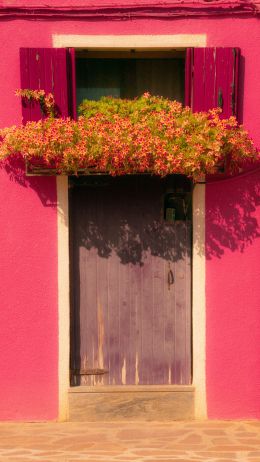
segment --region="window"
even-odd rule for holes
[[[178,99],[191,106],[194,111],[202,111],[218,106],[220,93],[224,118],[233,114],[237,115],[239,60],[240,53],[238,48],[190,48],[186,50],[184,60],[184,52],[180,51],[156,53],[152,52],[144,54],[128,52],[128,56],[111,52],[110,56],[104,52],[96,56],[91,52],[61,48],[22,48],[20,52],[21,62],[21,88],[43,89],[47,92],[53,92],[61,116],[76,116],[76,100],[81,101],[86,95],[98,98],[103,94],[111,93],[125,97],[133,97],[147,91]],[[23,106],[23,121],[37,120],[42,117],[39,105],[32,105],[28,103]],[[76,82],[78,86],[78,94],[76,99]],[[78,75],[75,79],[75,67]]]
[[[81,51],[76,53],[76,74],[77,96],[77,107],[83,99],[90,99],[97,100],[104,96],[111,96],[123,98],[133,98],[141,95],[146,92],[156,95],[167,97],[184,103],[185,58],[185,52],[175,52],[164,53],[152,52],[129,52],[113,53],[105,52],[95,53]]]

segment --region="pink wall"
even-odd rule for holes
[[[260,418],[260,356],[259,352],[260,338],[260,292],[259,287],[260,265],[260,169],[253,174],[209,185],[207,189],[206,205],[207,213],[206,230],[207,242],[207,284],[206,288],[207,308],[207,389],[208,411],[210,418]]]
[[[0,368],[1,372],[0,395],[0,420],[54,419],[57,415],[57,333],[57,256],[56,243],[57,237],[56,214],[56,186],[54,178],[36,178],[26,179],[18,162],[12,164],[12,170],[0,168],[0,194],[1,198],[0,213],[1,224],[0,243],[1,254],[0,271],[1,286],[0,297]]]
[[[1,312],[0,359],[2,378],[0,385],[1,402],[0,407],[0,419],[51,419],[57,416],[57,269],[56,214],[55,206],[47,206],[45,202],[55,203],[55,179],[47,178],[26,180],[24,184],[13,181],[9,174],[1,170],[1,197],[0,216],[2,227],[0,242],[2,256],[0,274],[2,285],[0,295],[2,308]],[[260,358],[259,354],[260,334],[260,296],[258,279],[260,272],[260,241],[257,236],[260,216],[259,197],[259,172],[249,176],[208,186],[206,194],[207,215],[206,232],[208,254],[207,265],[207,389],[208,410],[210,418],[260,418]],[[208,18],[199,19],[108,21],[30,21],[20,20],[3,22],[0,32],[2,51],[0,66],[0,87],[5,88],[0,94],[0,127],[21,122],[20,102],[14,95],[15,88],[19,88],[19,47],[52,47],[52,34],[153,34],[206,33],[209,46],[236,46],[241,48],[244,59],[244,87],[243,116],[245,124],[260,147],[260,78],[256,69],[260,70],[259,37],[259,23],[257,18]]]

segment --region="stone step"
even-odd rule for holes
[[[103,422],[110,421],[159,421],[190,420],[194,419],[194,398],[195,388],[189,385],[185,386],[179,385],[166,385],[136,386],[74,386],[69,389],[69,421]]]

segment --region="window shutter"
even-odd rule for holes
[[[53,93],[56,106],[56,110],[59,116],[64,117],[76,117],[76,101],[75,97],[76,93],[75,82],[75,58],[73,49],[57,48],[20,48],[20,54],[21,76],[21,89],[27,89],[38,90],[43,89],[47,93]],[[38,103],[23,100],[22,107],[23,123],[30,121],[36,121],[44,117]]]
[[[238,71],[240,52],[239,48],[188,48],[186,54],[185,83],[185,104],[191,107],[193,111],[206,111],[212,108],[222,107],[222,118],[226,118],[232,115],[237,115],[238,81]]]

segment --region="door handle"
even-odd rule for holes
[[[168,290],[170,290],[170,286],[174,284],[174,278],[172,270],[170,269],[168,273]]]

